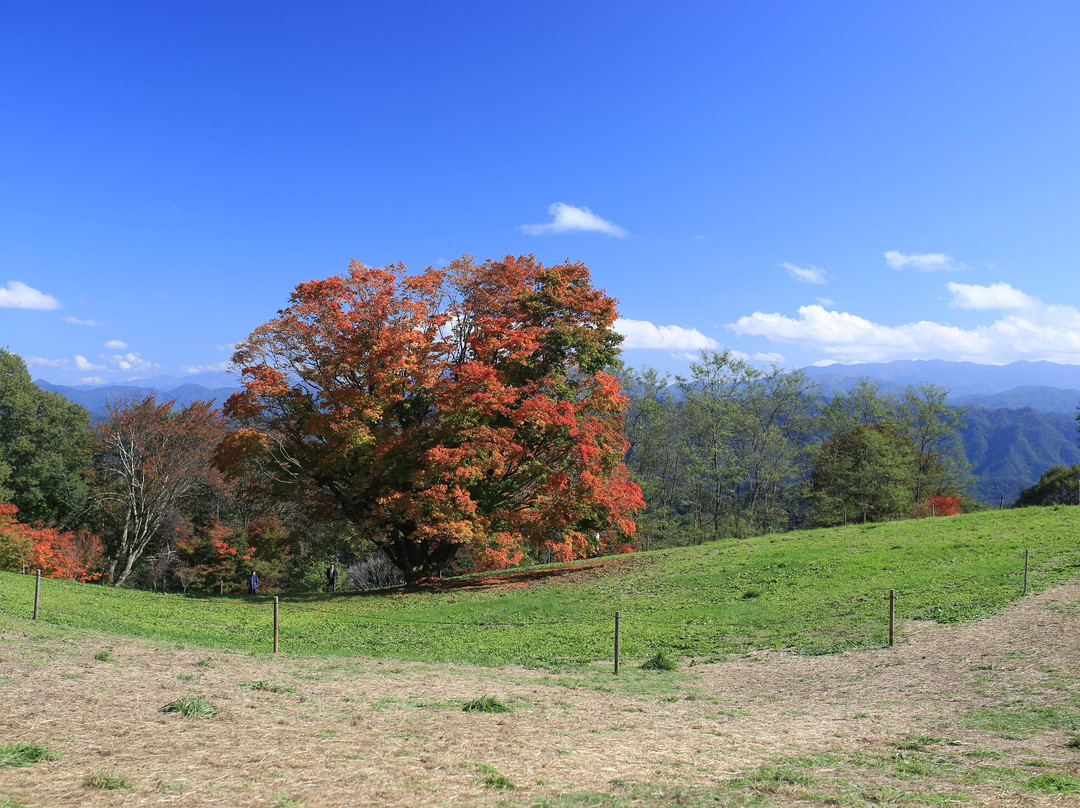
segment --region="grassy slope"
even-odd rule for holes
[[[968,620],[998,609],[1021,596],[1025,548],[1031,551],[1030,588],[1042,588],[1080,575],[1080,508],[1061,507],[1010,511],[783,534],[624,557],[607,571],[507,590],[458,590],[373,595],[339,594],[281,598],[281,648],[288,653],[320,655],[343,654],[500,665],[513,664],[554,667],[611,659],[614,611],[621,611],[623,659],[636,662],[663,650],[678,657],[708,660],[759,648],[788,648],[814,653],[880,645],[887,639],[887,589],[896,589],[898,619]],[[192,598],[43,580],[42,621],[201,647],[251,651],[270,650],[272,615],[270,600],[232,597]],[[0,616],[23,619],[32,613],[33,577],[0,572]]]

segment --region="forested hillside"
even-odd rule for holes
[[[1046,469],[1055,465],[1069,466],[1080,462],[1080,450],[1077,445],[1076,422],[1071,414],[1037,412],[1031,409],[990,409],[974,406],[966,408],[962,433],[966,455],[975,475],[974,492],[979,499],[989,504],[1010,503],[1016,499],[1022,489],[1035,483]]]

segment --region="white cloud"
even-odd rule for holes
[[[623,239],[630,235],[627,230],[592,213],[588,207],[579,208],[557,201],[548,208],[553,217],[553,221],[544,224],[522,225],[521,231],[529,235],[543,235],[578,231],[585,232],[598,232]]]
[[[847,312],[830,311],[816,305],[799,308],[797,317],[757,312],[727,326],[737,333],[813,348],[828,353],[831,360],[846,362],[869,362],[919,358],[937,358],[999,364],[1025,359],[1080,364],[1080,310],[1072,306],[1046,304],[1002,283],[992,287],[962,286],[952,290],[961,307],[975,309],[1004,309],[1009,312],[991,323],[971,328],[964,328],[928,321],[922,321],[893,326],[877,323]]]
[[[753,359],[756,361],[775,363],[779,363],[784,362],[784,357],[781,353],[771,352],[766,353],[760,352],[753,355]]]
[[[74,363],[77,370],[84,371],[100,370],[104,368],[104,365],[96,365],[92,363],[84,357],[80,355],[76,355],[74,359]]]
[[[224,360],[220,362],[208,365],[186,365],[181,368],[185,373],[192,374],[210,371],[221,372],[228,371],[232,366],[232,361],[231,360]]]
[[[1031,297],[1007,284],[1003,283],[986,286],[960,284],[951,282],[946,285],[954,297],[950,305],[956,308],[980,310],[1019,310],[1040,307],[1041,303],[1038,299]]]
[[[104,323],[87,319],[81,319],[73,316],[69,316],[62,319],[67,323],[79,326],[91,326],[95,327],[104,325]]]
[[[623,348],[632,349],[657,349],[677,351],[690,351],[706,349],[716,349],[720,347],[718,342],[696,330],[673,325],[659,326],[647,321],[619,318],[613,326],[614,330],[624,336]]]
[[[826,284],[825,271],[817,267],[803,268],[788,262],[783,262],[779,266],[785,269],[792,277],[801,282],[809,284]]]
[[[896,251],[886,251],[884,255],[887,265],[891,268],[899,270],[911,268],[921,271],[955,271],[964,269],[963,265],[955,263],[950,255],[938,253],[914,254],[909,255]]]
[[[129,371],[132,370],[144,370],[152,368],[153,364],[147,360],[143,359],[139,354],[133,352],[129,352],[125,354],[111,356],[110,361],[121,370]]]
[[[835,305],[833,299],[822,297],[818,297],[814,299],[816,299],[819,304],[826,307]]]
[[[130,346],[123,341],[118,339],[114,339],[106,342],[103,347],[115,350],[121,350],[126,349]]]
[[[101,385],[105,384],[105,380],[99,376],[92,376],[88,377],[83,377],[79,379],[80,384]]]
[[[53,310],[61,308],[61,303],[55,298],[29,286],[19,281],[9,281],[6,286],[0,288],[0,308],[17,308],[41,310]]]
[[[49,367],[62,367],[70,363],[69,361],[64,359],[47,359],[42,357],[30,356],[25,359],[27,366],[37,366],[37,365]]]

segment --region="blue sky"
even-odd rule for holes
[[[618,298],[627,362],[681,373],[696,350],[728,348],[755,361],[799,365],[935,357],[997,364],[1024,359],[1080,364],[1080,279],[1076,260],[1080,215],[1080,6],[1074,2],[639,3],[635,2],[225,3],[224,2],[10,3],[0,38],[0,345],[25,357],[33,376],[61,384],[103,383],[224,368],[233,345],[282,307],[295,283],[343,271],[351,256],[369,264],[437,265],[464,253],[481,257],[534,253],[543,261],[584,260],[597,284]]]

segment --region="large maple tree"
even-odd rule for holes
[[[360,535],[382,548],[410,581],[438,573],[467,545],[483,569],[517,564],[527,545],[549,548],[554,558],[568,560],[595,552],[595,536],[610,548],[624,547],[635,526],[631,516],[644,503],[623,462],[626,445],[622,424],[626,402],[617,379],[603,371],[618,355],[615,300],[592,286],[588,268],[577,262],[544,267],[533,256],[476,262],[468,257],[412,275],[401,265],[373,269],[354,260],[345,274],[298,285],[280,315],[256,329],[234,354],[246,388],[229,398],[224,409],[241,426],[218,447],[218,467],[270,495],[299,501],[319,518],[350,522]]]

